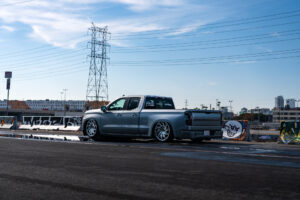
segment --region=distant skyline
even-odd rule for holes
[[[187,98],[189,109],[203,105],[215,107],[217,98],[221,101],[221,106],[229,106],[230,99],[235,113],[243,107],[250,109],[256,107],[273,108],[275,104],[275,97],[281,95],[286,99],[291,98],[300,99],[299,86],[300,62],[300,1],[294,0],[279,1],[271,0],[255,0],[247,2],[236,0],[203,1],[191,0],[51,0],[1,0],[0,5],[0,99],[6,99],[6,81],[4,77],[4,71],[13,71],[10,99],[20,100],[37,99],[61,99],[62,89],[67,88],[67,99],[85,100],[89,66],[87,43],[91,39],[87,32],[93,21],[98,27],[107,26],[111,33],[108,70],[109,100],[113,100],[123,95],[153,94],[173,97],[177,108],[183,108]]]

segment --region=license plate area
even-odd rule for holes
[[[204,136],[210,136],[210,130],[204,130]]]

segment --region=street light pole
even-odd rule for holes
[[[63,89],[64,93],[64,116],[66,116],[66,93],[68,89]]]
[[[9,91],[11,90],[7,89],[7,101],[6,110],[6,114],[8,117],[8,113],[9,99]],[[7,85],[11,83],[9,83],[8,82],[10,82],[10,79],[7,79],[7,80]]]
[[[6,87],[7,91],[7,99],[6,112],[7,117],[8,115],[9,100],[10,85],[11,84],[12,72],[10,71],[6,71],[5,74],[5,78],[7,79],[7,83]]]

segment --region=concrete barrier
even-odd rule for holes
[[[17,125],[16,117],[12,116],[0,116],[0,128],[7,129],[13,129],[17,127],[16,125]]]
[[[292,121],[286,122],[287,121],[283,121],[281,122],[280,135],[280,139],[283,143],[287,144],[294,143],[300,143],[300,122],[295,122],[297,121],[291,122]]]
[[[223,125],[222,132],[223,130],[223,139],[225,140],[244,141],[246,140],[249,141],[251,140],[250,133],[250,129],[248,125],[248,121],[247,120],[243,120],[235,121],[237,120],[232,120],[230,121],[225,121]]]
[[[81,127],[82,117],[78,116],[25,116],[24,115],[23,120],[21,125],[19,125],[19,129],[34,130],[57,130],[72,131],[76,131],[80,130]]]

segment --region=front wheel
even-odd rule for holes
[[[96,120],[92,119],[88,120],[86,123],[85,130],[85,134],[89,137],[93,139],[95,139],[95,140],[100,138],[100,134],[98,128],[98,126]]]
[[[154,136],[156,140],[160,142],[164,142],[171,141],[173,138],[172,130],[171,129],[171,125],[170,127],[169,123],[165,122],[160,122],[156,123],[153,130],[154,130]]]

